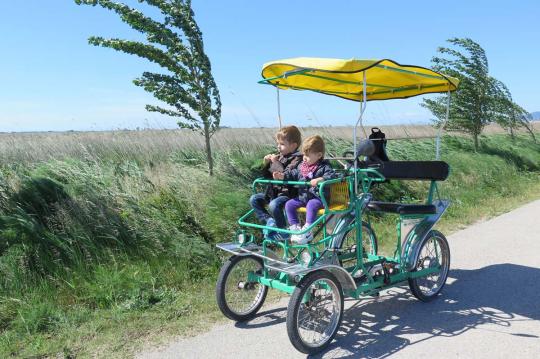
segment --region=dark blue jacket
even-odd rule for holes
[[[284,156],[280,155],[277,162],[270,162],[265,165],[263,169],[263,176],[267,179],[273,179],[272,172],[282,172],[289,171],[296,168],[302,161],[303,156],[298,150],[292,153]],[[286,196],[290,198],[294,198],[299,194],[296,188],[292,186],[268,185],[265,192],[265,199],[269,201],[279,196]]]
[[[321,159],[318,163],[318,165],[314,171],[310,173],[305,177],[301,176],[300,165],[296,168],[284,171],[284,180],[293,181],[309,181],[316,178],[323,177],[325,181],[338,177],[328,160]],[[320,198],[319,187],[303,186],[298,189],[298,198],[302,201],[306,202],[311,199],[316,198]],[[325,185],[324,190],[325,198],[328,203],[329,200],[329,187]]]

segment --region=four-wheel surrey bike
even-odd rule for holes
[[[440,126],[436,144],[436,161],[402,161],[370,162],[365,160],[373,154],[375,146],[372,140],[358,140],[357,131],[359,124],[365,135],[362,119],[367,101],[403,98],[429,93],[448,92],[448,107],[451,93],[458,88],[459,80],[426,68],[398,64],[390,60],[347,60],[312,58],[296,58],[271,62],[264,65],[260,83],[276,86],[279,112],[279,91],[285,89],[308,90],[360,102],[360,114],[353,131],[353,151],[345,153],[341,159],[348,163],[338,178],[319,183],[319,189],[324,206],[319,212],[319,218],[308,228],[297,232],[257,224],[252,209],[239,219],[240,228],[232,242],[218,244],[217,247],[232,254],[221,269],[217,283],[216,292],[218,306],[225,316],[236,321],[246,321],[254,317],[264,303],[269,287],[291,294],[286,319],[287,332],[291,342],[297,350],[309,354],[319,352],[329,345],[339,329],[343,314],[345,296],[356,298],[378,294],[382,290],[408,281],[412,294],[422,301],[430,301],[436,297],[446,282],[450,261],[449,245],[443,234],[433,228],[449,205],[449,201],[440,198],[437,182],[445,180],[449,173],[449,166],[439,159],[440,137],[444,124]],[[431,181],[424,204],[379,202],[370,192],[374,184],[384,185],[386,180],[416,180]],[[372,212],[391,213],[397,215],[397,231],[395,251],[391,257],[378,255],[377,237],[370,225],[368,214]],[[299,234],[312,230],[316,239],[308,244],[294,245],[287,241],[278,241],[259,234],[274,231],[289,234]],[[283,181],[258,179],[253,182],[253,192],[260,186],[275,184],[298,186],[310,186],[309,182]],[[330,197],[325,199],[324,192],[329,186]]]

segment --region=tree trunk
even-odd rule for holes
[[[535,144],[536,143],[537,143],[536,137],[535,137],[533,128],[527,124],[525,122],[524,126],[531,136]]]
[[[209,169],[209,175],[213,177],[213,160],[211,151],[210,136],[210,131],[209,126],[206,122],[204,126],[205,144],[205,148],[207,156],[207,161]]]
[[[474,142],[474,146],[475,152],[478,152],[479,146],[478,135],[479,134],[475,133],[473,135]]]

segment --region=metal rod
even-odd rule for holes
[[[442,133],[443,130],[447,123],[449,119],[450,102],[451,94],[450,90],[448,90],[447,95],[446,117],[444,121],[439,128],[436,140],[436,160],[440,160],[440,141]]]
[[[311,69],[298,69],[294,70],[288,71],[280,75],[274,77],[266,78],[263,79],[257,82],[260,84],[267,83],[274,85],[276,85],[270,82],[271,81],[278,79],[285,78],[291,76],[296,75],[300,73],[312,71]]]
[[[441,76],[421,73],[416,71],[406,70],[401,68],[397,68],[392,66],[378,64],[374,66],[380,68],[387,70],[395,71],[397,72],[413,74],[419,76],[429,78],[442,79],[447,80],[445,77]]]
[[[332,81],[340,83],[344,83],[348,84],[359,85],[358,82],[354,81],[341,80],[341,79],[334,78],[318,75],[307,73],[303,73],[298,75],[316,78]],[[392,89],[397,89],[396,87],[384,85],[369,83],[368,82],[367,86],[374,87],[378,87]]]
[[[360,123],[361,126],[364,134],[364,136],[367,140],[367,135],[365,129],[363,125],[363,114],[365,110],[367,102],[366,89],[367,88],[366,83],[366,73],[364,70],[363,75],[363,100],[362,113]]]
[[[357,96],[361,94],[358,92],[333,91],[327,90],[317,90],[312,88],[299,86],[295,85],[289,85],[284,83],[280,83],[279,86],[282,87],[290,88],[294,90],[307,90],[325,94],[341,95],[348,96]],[[367,94],[371,95],[377,95],[391,93],[396,93],[418,88],[418,85],[412,85],[408,86],[400,87],[390,90],[386,90],[372,91]],[[423,85],[421,89],[426,89],[440,87],[446,84],[435,84],[433,85]],[[272,83],[260,82],[258,83],[276,86],[278,86]],[[353,98],[348,97],[346,98],[355,101],[360,101]],[[368,83],[367,86],[371,86]],[[395,98],[401,98],[400,96]]]
[[[366,73],[367,72],[363,71],[363,100],[360,104],[360,112],[359,117],[356,123],[353,131],[354,155],[354,166],[355,186],[354,190],[356,195],[358,192],[358,183],[357,162],[357,129],[359,122],[361,126],[365,137],[367,137],[365,130],[362,123],[363,118],[363,114],[365,110],[366,104]]]
[[[280,100],[279,91],[279,87],[276,86],[277,94],[277,106],[278,120],[280,130],[282,126],[282,124],[280,109]]]

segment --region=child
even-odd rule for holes
[[[316,219],[318,210],[323,207],[319,192],[318,183],[337,177],[327,160],[324,160],[325,147],[323,139],[319,136],[312,136],[305,139],[302,149],[304,154],[302,163],[296,169],[286,170],[282,173],[277,171],[272,175],[276,179],[280,179],[296,181],[310,181],[311,187],[300,187],[298,198],[293,198],[286,202],[285,207],[291,231],[297,231],[301,229],[297,213],[297,209],[306,206],[306,222],[302,230],[311,225]],[[310,231],[304,234],[291,236],[291,242],[298,244],[305,244],[312,240],[313,236]],[[327,200],[328,200],[328,194],[324,193]]]
[[[297,195],[296,188],[288,186],[269,185],[264,193],[258,193],[253,195],[250,199],[250,203],[259,221],[271,227],[285,228],[286,224],[283,209],[287,201]],[[296,126],[287,126],[280,129],[275,136],[279,154],[269,154],[264,157],[264,164],[263,173],[265,178],[272,179],[272,173],[277,172],[290,171],[297,168],[302,159],[302,155],[298,150],[301,140],[301,134],[299,130]],[[272,231],[267,233],[267,237],[271,239],[287,239],[288,235]],[[264,208],[268,203],[268,211]]]

